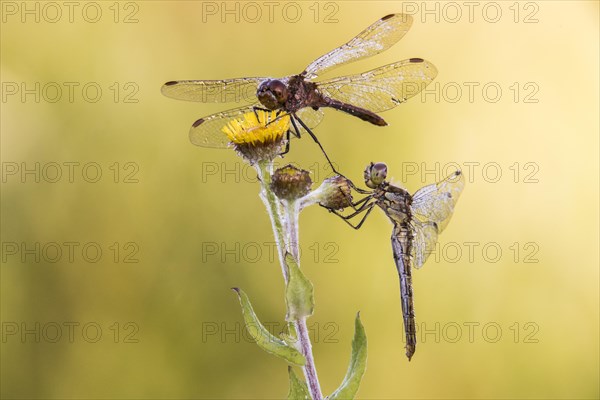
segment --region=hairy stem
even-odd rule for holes
[[[257,165],[257,169],[261,186],[260,196],[266,207],[270,217],[277,247],[281,266],[286,285],[289,279],[288,267],[285,261],[286,252],[291,254],[299,265],[299,241],[298,219],[300,207],[299,201],[285,202],[284,207],[271,189],[270,185],[273,166],[271,162],[262,162]],[[305,318],[300,318],[293,321],[297,333],[300,349],[306,360],[306,364],[302,369],[313,400],[323,400],[312,352],[312,347]]]
[[[306,318],[295,319],[294,324],[297,332],[302,354],[305,356],[306,364],[303,368],[306,381],[313,400],[322,400],[322,395],[312,352],[312,347],[306,323]],[[285,235],[288,240],[289,250],[299,266],[299,230],[298,223],[300,207],[300,202],[296,201],[284,202],[285,222]]]
[[[305,357],[306,361],[303,371],[311,396],[315,400],[322,400],[322,395],[312,352],[312,347],[305,318],[302,318],[295,321],[294,322],[302,352]]]
[[[299,235],[298,220],[300,208],[300,205],[298,201],[294,201],[292,202],[284,202],[285,219],[285,223],[284,227],[286,236],[289,241],[288,245],[290,253],[299,264],[300,259],[299,254]]]
[[[279,259],[285,283],[287,284],[289,277],[287,266],[285,262],[286,244],[284,234],[284,224],[282,218],[282,211],[279,201],[273,192],[270,187],[273,168],[272,162],[265,161],[257,163],[256,169],[258,173],[258,177],[261,184],[261,188],[260,197],[265,205],[271,221],[278,252]]]

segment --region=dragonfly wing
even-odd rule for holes
[[[376,113],[393,108],[419,93],[437,76],[437,70],[434,65],[427,61],[419,58],[414,58],[386,65],[364,73],[336,78],[319,83],[318,88],[324,95],[371,111]]]
[[[413,262],[413,266],[416,268],[421,268],[424,264],[431,253],[435,250],[438,234],[438,227],[436,223],[431,221],[423,222],[414,219],[411,224],[413,236],[413,241],[411,249],[411,258]]]
[[[222,129],[231,121],[242,117],[247,113],[253,112],[256,105],[251,105],[237,108],[213,114],[207,117],[201,118],[194,123],[191,128],[189,134],[190,141],[197,146],[213,148],[225,148],[229,147],[229,141]]]
[[[401,39],[411,27],[413,20],[410,15],[397,13],[385,16],[374,23],[348,42],[313,61],[305,70],[303,73],[309,79],[313,79],[323,73],[341,65],[369,57],[382,52],[386,50]]]
[[[410,257],[408,251],[408,244],[406,241],[406,232],[402,232],[401,228],[396,227],[391,238],[393,252],[400,282],[400,294],[404,325],[406,340],[406,354],[409,360],[410,360],[416,349],[416,327],[413,298],[412,279],[410,263]]]
[[[310,107],[305,107],[296,112],[296,116],[304,122],[309,128],[313,128],[317,126],[321,121],[324,115],[324,111],[320,108],[316,110]]]
[[[222,80],[191,80],[173,81],[165,83],[161,89],[162,95],[179,100],[208,103],[241,102],[257,102],[256,94],[258,86],[264,81],[270,78],[258,77],[252,78],[242,78]]]
[[[437,225],[439,234],[444,230],[451,217],[459,197],[465,185],[464,176],[461,171],[456,171],[441,182],[423,187],[414,194],[411,209],[416,218],[422,222],[433,222]]]

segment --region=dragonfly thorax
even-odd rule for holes
[[[412,199],[409,193],[405,190],[396,186],[386,183],[385,186],[376,191],[377,201],[378,206],[383,209],[390,219],[395,223],[403,223],[409,221],[412,216],[410,206],[412,202]]]

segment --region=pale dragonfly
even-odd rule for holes
[[[415,352],[417,342],[411,267],[421,268],[430,254],[435,248],[438,236],[446,227],[453,213],[457,201],[464,187],[465,181],[461,171],[457,171],[438,183],[426,186],[418,190],[412,196],[407,190],[386,181],[388,167],[383,163],[370,163],[364,171],[365,186],[373,190],[363,190],[353,186],[355,190],[367,196],[353,203],[355,211],[347,216],[336,210],[330,210],[339,216],[353,228],[359,229],[375,206],[383,210],[393,225],[391,239],[393,254],[400,282],[400,293],[406,342],[406,355],[410,361]],[[354,225],[349,221],[360,214],[364,214],[358,224]]]

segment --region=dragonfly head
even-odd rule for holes
[[[272,111],[280,108],[285,104],[288,99],[289,94],[287,86],[282,81],[274,79],[269,79],[260,84],[257,91],[257,96],[261,104]]]
[[[385,180],[387,176],[387,165],[384,163],[371,163],[367,167],[364,172],[364,177],[366,186],[372,189],[379,187]]]

